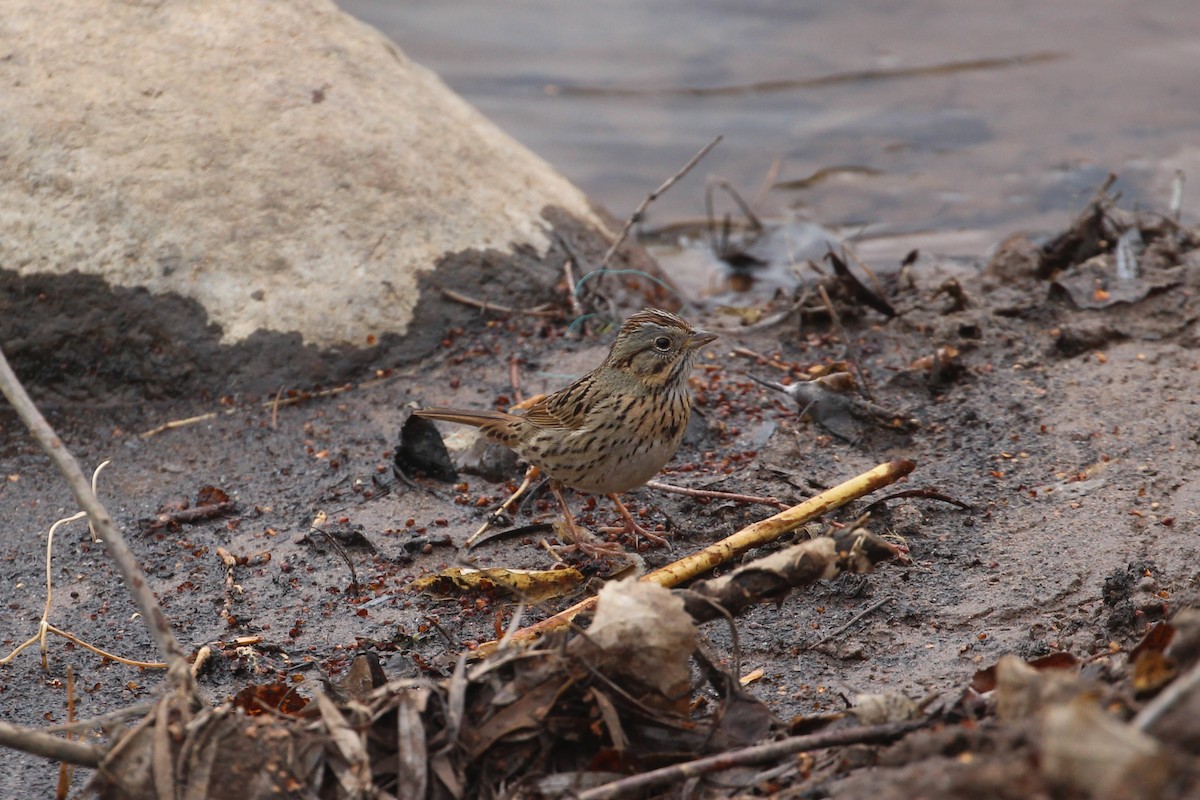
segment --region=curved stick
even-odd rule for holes
[[[87,512],[91,523],[117,567],[137,606],[148,624],[150,632],[168,664],[168,678],[172,686],[194,695],[195,689],[185,655],[152,591],[138,562],[103,505],[92,491],[90,483],[74,458],[39,411],[0,351],[0,390],[63,475],[80,508]]]

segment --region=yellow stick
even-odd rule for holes
[[[753,548],[768,543],[826,513],[898,480],[914,470],[914,464],[906,460],[896,460],[881,465],[769,518],[752,524],[727,538],[641,577],[642,581],[653,582],[668,588],[677,586],[709,571],[722,563],[733,559]],[[552,630],[564,627],[580,614],[591,609],[596,604],[596,597],[591,597],[553,616],[515,632],[507,641],[514,642],[531,641]],[[484,656],[496,649],[498,641],[481,643],[475,655]]]

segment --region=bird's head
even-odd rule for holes
[[[606,366],[624,373],[645,384],[653,386],[682,387],[686,382],[700,348],[716,339],[716,335],[693,327],[679,316],[657,309],[646,309],[630,316],[622,326],[606,360]]]

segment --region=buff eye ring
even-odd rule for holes
[[[660,336],[654,340],[654,347],[661,352],[666,352],[670,350],[671,344],[671,340],[665,336]]]

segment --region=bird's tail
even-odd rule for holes
[[[515,419],[514,415],[498,411],[485,411],[465,410],[436,406],[416,410],[412,413],[418,416],[430,419],[452,422],[477,427],[494,427],[498,425],[502,425]]]

